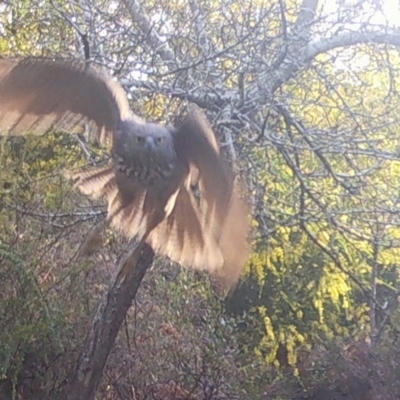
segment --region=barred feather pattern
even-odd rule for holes
[[[171,260],[198,270],[207,270],[212,273],[220,270],[224,262],[224,258],[217,242],[212,232],[207,232],[204,219],[199,210],[193,195],[189,187],[190,177],[186,182],[177,192],[170,206],[170,210],[163,215],[155,215],[151,213],[152,208],[146,213],[145,201],[148,193],[138,186],[138,191],[128,204],[124,204],[116,183],[115,170],[113,166],[96,168],[91,170],[66,174],[67,177],[75,181],[74,186],[85,195],[95,199],[106,198],[108,205],[108,221],[111,226],[120,231],[129,238],[137,236],[144,239],[159,254],[168,256]],[[147,227],[152,224],[156,225],[153,230]]]

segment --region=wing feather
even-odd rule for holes
[[[98,167],[83,171],[72,173],[65,173],[66,177],[75,181],[74,186],[85,195],[96,200],[105,198],[108,204],[107,219],[112,227],[116,230],[122,232],[126,237],[131,238],[137,235],[143,237],[151,230],[150,226],[157,224],[163,218],[163,213],[157,214],[158,208],[155,200],[143,187],[132,182],[125,182],[124,188],[129,184],[129,198],[127,198],[127,192],[122,193],[118,177],[113,166],[106,166],[104,167]]]
[[[176,198],[173,210],[157,227],[150,232],[146,241],[151,245],[154,250],[160,254],[165,255],[184,266],[199,270],[204,270],[214,273],[222,268],[224,259],[219,246],[213,234],[204,224],[204,219],[199,210],[193,195],[187,187],[181,187]]]
[[[226,162],[222,158],[219,153],[214,133],[208,124],[204,115],[200,110],[196,110],[188,115],[176,132],[175,139],[177,155],[184,159],[198,171],[198,178],[201,197],[201,207],[206,219],[206,224],[210,224],[218,240],[224,222],[233,191],[234,177]]]
[[[175,138],[177,156],[183,158],[198,171],[198,180],[200,192],[200,210],[204,219],[204,230],[208,235],[212,233],[222,253],[224,261],[222,266],[215,271],[227,286],[233,285],[239,277],[248,255],[247,238],[249,231],[248,211],[242,196],[242,186],[235,182],[233,172],[219,154],[218,148],[215,137],[204,115],[199,109],[188,115],[177,130]]]
[[[129,103],[123,88],[108,75],[93,68],[84,63],[67,61],[56,61],[44,59],[29,58],[21,61],[6,59],[0,59],[0,134],[10,134],[19,135],[27,133],[41,134],[55,127],[70,130],[81,123],[84,118],[94,121],[98,128],[99,135],[105,132],[107,137],[111,138],[120,119],[124,120],[132,117],[129,107]]]

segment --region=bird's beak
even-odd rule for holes
[[[155,143],[153,138],[151,137],[146,137],[145,142],[145,148],[148,150],[153,150],[155,146]]]

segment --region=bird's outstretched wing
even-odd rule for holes
[[[199,184],[201,195],[201,208],[206,220],[207,225],[212,224],[212,229],[218,239],[226,215],[233,191],[234,182],[234,178],[233,174],[226,163],[221,157],[216,142],[215,136],[204,115],[198,108],[187,115],[175,133],[175,144],[177,156],[185,160],[189,165],[193,166],[198,174],[197,178]]]
[[[222,278],[228,286],[236,282],[243,268],[248,254],[247,237],[249,230],[249,224],[246,205],[242,198],[241,185],[235,182],[233,173],[227,164],[220,156],[214,134],[201,110],[196,110],[190,113],[178,128],[175,137],[177,155],[184,159],[198,171],[198,180],[201,198],[200,203],[200,209],[204,219],[203,226],[203,235],[213,235],[221,250],[224,260],[223,265],[216,271]]]
[[[15,135],[30,133],[41,134],[55,127],[60,127],[70,130],[81,123],[83,117],[95,123],[101,136],[111,137],[117,126],[119,120],[127,119],[130,115],[129,104],[123,88],[108,75],[93,68],[82,62],[60,61],[32,58],[28,58],[20,61],[0,58],[0,135],[11,134]]]
[[[146,241],[157,253],[166,255],[174,261],[179,263],[184,266],[199,270],[205,270],[211,273],[218,273],[222,268],[224,264],[224,257],[214,235],[209,233],[195,199],[189,187],[189,179],[186,183],[182,185],[176,197],[172,211],[156,228],[151,231]]]

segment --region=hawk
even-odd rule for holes
[[[29,133],[39,134],[62,125],[72,130],[83,118],[94,123],[101,142],[108,138],[112,144],[112,165],[98,167],[72,174],[76,186],[82,193],[95,199],[105,198],[108,204],[107,221],[111,226],[129,238],[136,238],[147,243],[160,255],[165,255],[184,266],[213,273],[228,285],[235,284],[242,270],[247,256],[246,242],[248,230],[247,211],[231,170],[221,156],[215,136],[203,113],[198,109],[189,113],[176,127],[147,123],[131,112],[125,90],[107,74],[83,63],[29,58],[22,60],[0,59],[0,134],[19,135]]]

